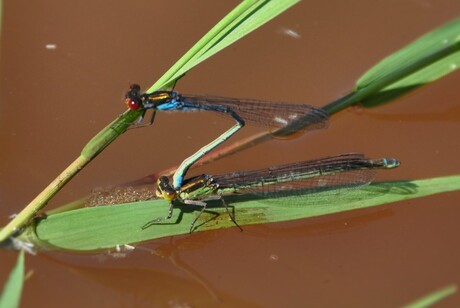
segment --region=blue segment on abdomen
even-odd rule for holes
[[[156,110],[167,111],[174,111],[178,110],[185,111],[195,111],[200,109],[196,107],[188,106],[184,105],[184,102],[174,99],[172,100],[164,103],[157,106],[156,105]]]

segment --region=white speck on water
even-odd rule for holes
[[[297,32],[291,29],[282,27],[279,31],[279,33],[280,33],[287,36],[291,37],[295,39],[300,39],[301,37],[301,35]]]
[[[46,43],[45,48],[49,50],[53,50],[57,49],[57,45],[55,44],[47,44]]]
[[[273,262],[277,262],[279,260],[279,256],[275,254],[273,254],[269,256],[269,260]]]

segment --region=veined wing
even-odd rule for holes
[[[324,110],[305,104],[297,104],[277,102],[269,102],[257,100],[202,96],[186,95],[181,95],[184,103],[199,106],[201,110],[209,110],[218,112],[220,114],[225,114],[225,108],[234,112],[242,118],[248,124],[266,127],[272,130],[286,128],[287,132],[304,131],[324,128],[327,127],[328,115]],[[215,106],[222,106],[221,110],[216,110]]]

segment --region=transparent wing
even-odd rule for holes
[[[288,132],[302,131],[318,129],[327,127],[328,115],[324,110],[305,104],[298,104],[275,102],[268,102],[256,100],[200,96],[186,95],[182,95],[183,102],[196,106],[202,110],[216,111],[220,114],[226,114],[225,110],[231,110],[241,117],[247,124],[265,127],[271,130],[286,128]],[[217,105],[225,108],[216,109]]]
[[[312,194],[321,193],[322,198],[344,192],[346,190],[363,186],[372,182],[375,177],[375,169],[380,168],[385,168],[380,163],[381,160],[370,160],[363,157],[363,155],[354,153],[348,153],[316,160],[288,164],[259,170],[243,171],[222,175],[213,176],[214,181],[219,185],[219,193],[223,195],[242,194],[254,194],[261,197],[272,198],[292,196],[299,196],[293,200],[293,203],[286,206],[294,206],[301,205],[308,198],[312,198]]]

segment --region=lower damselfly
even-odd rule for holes
[[[157,181],[156,196],[171,202],[167,217],[157,218],[145,224],[143,228],[171,218],[173,214],[174,201],[178,201],[183,204],[196,206],[201,208],[200,212],[191,224],[190,232],[193,231],[196,222],[207,206],[207,201],[214,200],[220,200],[234,223],[239,227],[234,217],[228,209],[224,196],[247,194],[254,194],[267,197],[284,196],[288,194],[297,194],[302,198],[308,198],[312,193],[322,191],[358,187],[371,183],[375,176],[374,169],[391,169],[400,166],[399,160],[393,158],[367,159],[362,154],[352,153],[347,153],[334,156],[313,160],[292,163],[263,169],[240,171],[219,175],[210,175],[204,174],[185,180],[180,189],[175,189],[170,183],[168,177],[162,176]]]
[[[125,104],[132,110],[142,110],[142,114],[137,122],[138,126],[142,122],[147,110],[152,110],[152,115],[149,124],[153,124],[156,111],[211,111],[231,117],[237,123],[217,138],[183,161],[174,174],[172,186],[177,190],[181,187],[186,173],[195,162],[231,137],[247,123],[264,127],[270,131],[281,129],[286,134],[323,128],[327,126],[328,115],[324,110],[309,105],[275,102],[247,99],[242,99],[181,94],[174,91],[158,91],[151,93],[142,93],[139,85],[133,83],[125,97]]]

